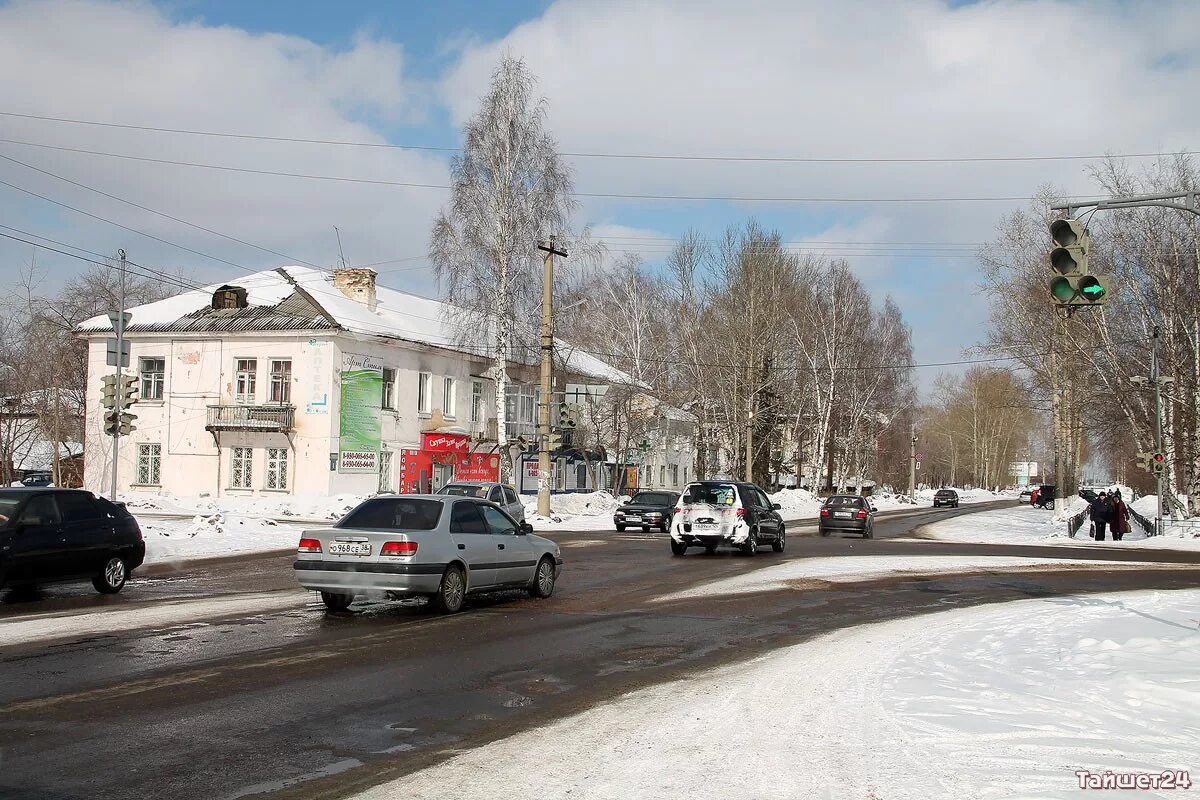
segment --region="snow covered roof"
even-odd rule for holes
[[[358,334],[392,338],[468,353],[455,335],[452,304],[377,285],[375,308],[349,297],[333,286],[333,273],[301,266],[288,266],[247,275],[236,280],[208,286],[130,309],[131,318],[126,330],[131,333],[153,332],[325,330],[338,329]],[[642,385],[630,376],[596,357],[559,342],[565,353],[565,367],[573,373],[614,383]],[[247,307],[232,309],[212,309],[214,291],[226,286],[245,288]],[[80,322],[76,331],[86,335],[112,331],[112,325],[106,314]]]
[[[12,455],[13,466],[16,470],[24,472],[50,470],[53,465],[53,443],[43,439],[39,439],[15,446]],[[73,442],[60,442],[59,447],[59,459],[66,459],[83,455],[84,449],[82,444]]]

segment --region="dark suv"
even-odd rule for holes
[[[752,483],[729,481],[702,481],[689,484],[681,494],[670,525],[671,549],[674,555],[682,557],[690,546],[701,546],[711,555],[722,544],[732,545],[745,555],[755,555],[761,545],[770,544],[774,552],[783,552],[786,545],[786,531],[779,504],[773,503],[763,489]]]
[[[933,508],[945,506],[957,508],[959,505],[959,497],[956,491],[952,489],[944,488],[939,490],[934,494],[933,501]]]
[[[44,488],[20,489],[0,489],[0,587],[27,586],[54,582],[90,579],[97,591],[108,594],[119,592],[133,570],[143,564],[145,546],[138,523],[123,507],[83,490]]]

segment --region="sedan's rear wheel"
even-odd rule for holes
[[[466,588],[466,580],[462,569],[456,566],[450,566],[444,573],[437,593],[433,595],[430,602],[434,610],[442,613],[451,614],[459,612],[464,604]]]
[[[354,595],[334,592],[320,591],[322,601],[330,611],[345,611],[352,603],[354,599]]]
[[[94,577],[92,581],[93,585],[98,592],[106,594],[114,594],[119,592],[127,581],[127,571],[124,561],[117,556],[113,556],[106,563],[100,574]]]
[[[555,586],[555,565],[551,557],[543,557],[536,568],[533,582],[529,589],[530,596],[545,599],[551,597]]]
[[[864,527],[863,539],[869,539],[873,538],[873,530],[871,526]]]
[[[672,539],[671,542],[671,551],[674,556],[681,556],[685,555],[688,547],[688,544]]]
[[[745,541],[741,548],[743,554],[749,556],[753,556],[757,554],[758,546],[757,532],[752,530]]]
[[[624,532],[626,528],[626,526],[621,524],[616,524],[615,527],[618,532]]]

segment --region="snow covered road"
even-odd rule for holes
[[[1159,773],[1200,768],[1200,590],[1061,597],[958,610],[848,629],[744,663],[637,692],[550,725],[503,739],[358,795],[358,800],[494,796],[498,786],[509,796],[613,798],[853,798],[897,800],[935,798],[1079,797],[1078,771]],[[1192,797],[1196,789],[1152,794],[1107,793],[1116,797]],[[531,753],[544,768],[530,769]]]

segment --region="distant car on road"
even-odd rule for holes
[[[702,546],[710,555],[722,544],[732,545],[746,555],[755,555],[762,544],[770,544],[774,552],[783,552],[786,544],[786,532],[779,505],[772,502],[761,488],[751,483],[728,481],[703,481],[689,484],[680,495],[678,506],[674,509],[670,529],[672,554],[682,557],[690,546]]]
[[[346,610],[358,595],[377,594],[394,599],[426,595],[436,609],[449,614],[460,610],[468,593],[513,588],[526,589],[533,597],[551,597],[563,561],[558,544],[533,534],[530,525],[518,522],[497,505],[479,498],[448,495],[395,495],[367,499],[330,528],[303,532],[294,569],[301,587],[318,591],[329,610]]]
[[[933,508],[944,506],[957,508],[959,505],[959,494],[953,489],[944,488],[939,490],[934,494],[933,501]]]
[[[53,482],[52,473],[48,472],[34,472],[26,473],[21,480],[21,484],[26,487],[44,487],[49,486]]]
[[[498,483],[459,481],[453,481],[440,488],[435,494],[468,497],[486,500],[501,507],[518,522],[525,522],[525,510],[520,496],[512,486]]]
[[[614,512],[614,524],[617,531],[623,531],[628,527],[641,527],[644,532],[649,532],[652,527],[657,528],[664,532],[669,531],[675,506],[680,496],[679,492],[667,491],[640,491]]]
[[[1019,502],[1023,504],[1031,504],[1034,490],[1030,488],[1024,488],[1019,495]]]
[[[824,537],[836,532],[860,533],[864,538],[873,538],[873,525],[875,509],[866,498],[856,495],[833,495],[827,499],[820,509],[818,521],[819,534]]]
[[[0,489],[0,588],[25,586],[90,579],[97,591],[107,594],[119,593],[131,574],[144,560],[145,546],[138,523],[124,507],[82,490],[48,488]]]

